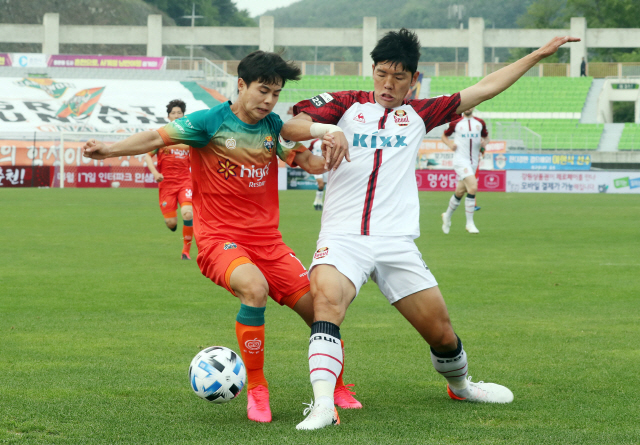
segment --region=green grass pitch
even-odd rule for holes
[[[0,191],[0,443],[109,444],[177,443],[228,444],[458,444],[631,444],[640,442],[640,195],[479,194],[476,223],[481,233],[475,237],[464,232],[464,209],[457,210],[449,236],[442,234],[440,214],[446,208],[450,193],[420,193],[422,236],[416,242],[440,284],[456,330],[466,347],[474,380],[496,381],[512,389],[516,400],[510,405],[477,405],[450,401],[443,380],[432,368],[427,347],[406,321],[387,303],[374,284],[368,283],[351,306],[341,331],[346,343],[346,382],[354,384],[363,410],[340,410],[342,425],[313,432],[299,432],[294,429],[312,395],[306,359],[309,329],[293,312],[270,302],[266,314],[266,373],[271,389],[273,424],[257,424],[246,420],[246,391],[227,405],[212,405],[196,397],[189,388],[186,368],[201,348],[215,344],[238,349],[233,327],[240,303],[201,275],[195,261],[180,261],[181,235],[164,228],[155,191],[131,189],[8,189]],[[281,193],[281,232],[306,266],[311,262],[321,216],[312,209],[313,192],[293,191]]]

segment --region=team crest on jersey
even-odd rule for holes
[[[237,248],[237,245],[233,242],[225,242],[223,247],[225,251],[228,250]]]
[[[409,124],[409,118],[405,110],[399,109],[394,112],[394,119],[395,123],[399,126],[408,126]]]
[[[360,113],[356,116],[355,116],[353,120],[357,122],[364,123],[366,123],[363,113]]]
[[[224,160],[224,162],[221,160],[217,161],[219,162],[220,168],[216,171],[221,174],[225,177],[225,180],[228,180],[230,176],[235,176],[238,174],[234,171],[237,167],[237,165],[233,164],[228,160]]]
[[[232,150],[236,148],[236,140],[232,137],[230,138],[229,138],[225,141],[225,145],[227,149]]]
[[[314,255],[314,259],[320,259],[326,257],[328,254],[329,248],[327,247],[321,247],[316,251]]]
[[[271,153],[271,151],[275,145],[275,143],[272,136],[266,136],[264,141],[263,144],[269,153]]]

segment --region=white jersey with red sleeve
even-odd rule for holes
[[[324,93],[311,99],[300,102],[294,106],[294,115],[304,112],[316,122],[339,125],[348,141],[351,162],[343,161],[337,170],[330,172],[324,205],[321,233],[352,234],[380,236],[419,236],[419,202],[415,171],[417,152],[426,133],[435,127],[460,117],[455,113],[460,103],[460,95],[444,96],[432,99],[410,100],[393,109],[386,108],[375,102],[374,92],[354,91]]]
[[[481,147],[481,139],[488,136],[488,133],[485,122],[481,119],[474,117],[464,117],[460,119],[452,122],[444,133],[448,137],[454,136],[453,140],[457,147],[454,153],[454,166],[461,166],[469,164],[472,166],[477,166],[479,159],[479,154]]]

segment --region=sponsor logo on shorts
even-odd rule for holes
[[[320,259],[326,257],[328,254],[329,248],[327,247],[321,247],[316,251],[314,255],[314,259]]]
[[[225,141],[225,145],[227,149],[232,150],[236,148],[236,140],[232,137],[230,138],[229,138]]]
[[[360,113],[356,116],[355,116],[353,120],[357,122],[364,123],[366,123],[366,121],[364,117],[363,113]]]
[[[396,110],[394,113],[394,119],[395,123],[399,126],[408,126],[410,122],[409,123],[409,118],[405,110],[399,109],[401,110]]]
[[[167,206],[167,202],[165,200],[163,203],[162,201],[162,206],[165,207]]]
[[[271,151],[275,145],[275,143],[272,136],[266,136],[264,141],[263,144],[269,153],[271,153]]]
[[[299,273],[299,277],[302,277],[307,276],[308,272],[306,271],[304,272],[300,274]]]
[[[225,251],[230,249],[234,249],[238,247],[237,246],[234,242],[225,242],[224,247],[223,247]]]
[[[245,346],[248,350],[253,351],[259,351],[261,348],[262,344],[261,340],[257,339],[251,340],[249,340],[245,341]]]

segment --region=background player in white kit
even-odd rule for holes
[[[511,391],[503,386],[484,382],[472,383],[467,376],[467,356],[451,325],[447,309],[435,279],[423,261],[413,239],[419,236],[419,205],[415,171],[415,160],[422,138],[430,129],[459,118],[457,114],[493,97],[506,89],[540,60],[556,52],[559,46],[579,39],[557,37],[540,49],[512,64],[486,77],[477,84],[449,97],[404,101],[407,91],[416,82],[420,45],[415,34],[405,29],[384,35],[372,52],[375,92],[350,91],[320,95],[296,105],[293,113],[298,115],[284,124],[281,135],[288,140],[304,140],[324,136],[327,162],[332,160],[335,149],[341,154],[345,143],[349,143],[348,163],[336,163],[329,175],[331,186],[327,190],[320,234],[310,271],[311,288],[314,304],[314,317],[309,346],[310,376],[315,399],[305,420],[296,429],[312,430],[340,423],[332,397],[337,376],[342,368],[343,354],[340,344],[340,329],[347,307],[370,276],[391,304],[406,318],[430,345],[432,364],[447,380],[449,396],[454,399],[481,402],[509,403],[514,399]]]
[[[319,211],[323,210],[324,192],[328,179],[328,173],[326,172],[322,174],[313,175],[317,183],[317,189],[315,198],[314,203],[314,209]],[[314,139],[311,143],[309,148],[315,156],[323,157],[322,148],[322,140],[318,139]]]
[[[448,209],[442,216],[443,223],[442,229],[445,234],[449,233],[452,215],[460,203],[463,195],[467,193],[465,201],[466,229],[469,233],[475,234],[480,233],[474,222],[474,216],[478,183],[475,175],[479,164],[481,150],[489,142],[487,129],[484,121],[472,115],[474,108],[464,111],[462,118],[452,122],[442,136],[443,141],[454,153],[454,160],[453,164],[458,180],[456,190],[450,200]],[[453,135],[453,139],[449,138]]]

